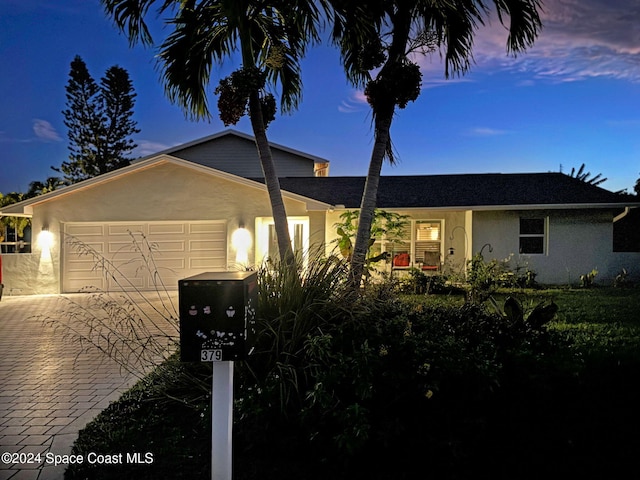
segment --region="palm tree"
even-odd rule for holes
[[[237,122],[244,113],[249,115],[271,205],[280,256],[284,259],[293,256],[285,208],[276,171],[266,133],[268,122],[275,116],[275,98],[266,92],[266,84],[280,87],[280,108],[286,112],[296,108],[301,98],[302,87],[299,63],[309,42],[318,40],[319,14],[313,1],[205,0],[101,0],[106,12],[131,43],[155,44],[144,20],[152,4],[157,3],[159,14],[169,13],[174,16],[167,23],[173,26],[173,30],[159,46],[159,62],[165,89],[170,99],[181,106],[193,119],[207,119],[211,117],[207,99],[207,92],[211,77],[211,68],[214,63],[221,64],[238,52],[242,61],[242,68],[221,81],[216,91],[220,96],[218,104],[221,118],[226,125]]]
[[[59,177],[48,177],[44,182],[38,181],[34,181],[29,184],[29,189],[26,195],[26,198],[30,198],[47,193],[51,192],[66,185],[63,179]]]
[[[375,207],[381,169],[385,159],[394,162],[390,130],[396,107],[403,108],[420,95],[421,74],[418,66],[410,56],[439,49],[444,55],[446,77],[465,73],[470,67],[473,60],[472,50],[474,34],[491,11],[484,0],[395,0],[391,1],[331,0],[335,10],[333,40],[340,48],[343,65],[349,80],[358,87],[365,87],[365,94],[372,110],[374,141],[365,187],[361,203],[357,235],[351,265],[352,284],[359,285],[362,277]],[[507,46],[508,52],[515,54],[532,45],[541,28],[539,13],[541,0],[492,0],[500,21],[504,26],[506,17],[510,18]]]
[[[597,186],[603,183],[609,179],[603,176],[599,173],[591,178],[591,172],[585,172],[586,165],[583,162],[577,171],[573,166],[569,175],[570,176],[591,185]]]

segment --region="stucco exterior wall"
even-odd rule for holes
[[[606,284],[611,283],[626,261],[630,264],[640,258],[637,254],[613,254],[613,211],[601,210],[560,210],[544,211],[508,211],[504,212],[486,211],[473,213],[473,253],[480,251],[484,244],[489,243],[494,251],[490,253],[486,247],[483,253],[485,258],[505,259],[512,256],[512,264],[527,265],[538,274],[536,279],[542,284],[569,285],[577,286],[580,281],[580,276],[589,272],[594,268],[598,270],[596,282]],[[548,217],[548,229],[546,233],[546,247],[544,254],[519,255],[519,220],[521,216]]]
[[[40,250],[38,253],[24,254],[3,254],[2,258],[4,291],[3,296],[16,295],[48,294],[59,293],[59,286],[60,274],[59,263],[55,263],[45,254],[42,259]]]
[[[227,219],[227,241],[228,259],[235,258],[230,239],[232,233],[242,224],[247,228],[255,240],[255,217],[271,217],[271,209],[267,192],[262,188],[255,188],[178,165],[166,163],[118,177],[114,180],[92,186],[34,205],[32,222],[34,235],[33,253],[3,256],[5,294],[60,293],[61,249],[61,234],[64,222],[94,222],[200,220]],[[324,218],[322,212],[307,212],[305,202],[284,198],[288,216],[309,216],[311,242],[320,241],[324,238]],[[53,240],[47,265],[41,260],[43,253],[37,242],[38,233],[46,228],[51,232]],[[249,252],[249,258],[254,259],[255,243]]]

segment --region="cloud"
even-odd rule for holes
[[[491,128],[485,127],[476,127],[468,131],[468,134],[474,136],[484,136],[484,137],[505,135],[510,133],[509,131]]]
[[[62,139],[50,122],[40,119],[33,119],[33,131],[37,139],[47,142],[58,142],[62,141]]]
[[[353,91],[347,99],[342,101],[338,107],[338,111],[342,113],[353,113],[365,111],[369,111],[369,106],[366,98],[363,91]]]
[[[172,145],[168,145],[158,142],[151,141],[147,140],[137,140],[138,146],[134,151],[134,155],[142,156],[146,156],[154,154],[172,147]]]
[[[594,78],[610,78],[640,83],[640,29],[637,22],[640,17],[640,0],[547,0],[543,2],[541,17],[543,27],[533,46],[515,57],[507,53],[507,45],[509,18],[505,17],[506,28],[500,23],[495,13],[490,15],[484,26],[479,26],[474,38],[472,72],[494,72],[505,71],[525,74],[528,78],[519,82],[519,86],[528,87],[540,82],[571,82]],[[423,89],[444,86],[463,81],[472,81],[467,77],[451,76],[450,80],[444,78],[443,52],[438,51],[425,55],[414,55],[414,60],[420,65],[423,76]],[[359,104],[351,98],[342,103],[338,108],[343,113],[359,112]]]
[[[507,55],[506,45],[508,33],[494,14],[486,25],[479,28],[474,39],[473,53],[475,62],[471,71],[494,70],[505,70],[533,74],[533,79],[539,81],[569,82],[598,77],[614,78],[640,83],[640,30],[637,25],[640,14],[640,0],[554,0],[544,2],[542,15],[543,29],[531,48],[515,57]],[[435,79],[444,75],[443,63],[437,52],[429,56],[421,58],[419,62],[424,72]],[[505,20],[508,27],[508,16]]]
[[[46,142],[61,142],[63,140],[49,121],[38,119],[34,119],[32,125],[32,129],[35,136],[25,137],[27,138],[18,138],[10,136],[4,131],[0,131],[0,142],[5,143],[23,143]]]

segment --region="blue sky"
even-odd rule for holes
[[[584,162],[593,174],[601,173],[610,180],[601,185],[611,190],[631,189],[640,175],[640,0],[545,0],[544,29],[533,48],[514,59],[505,55],[506,34],[496,19],[477,33],[474,52],[476,63],[466,76],[445,81],[438,54],[419,59],[424,77],[421,98],[398,112],[391,132],[399,162],[394,166],[384,166],[384,175],[502,172],[570,171]],[[221,131],[224,127],[217,117],[208,122],[192,122],[165,98],[154,59],[154,50],[130,46],[104,15],[97,0],[1,0],[0,5],[0,61],[3,66],[0,82],[0,192],[26,191],[30,182],[56,175],[49,167],[61,165],[69,153],[62,111],[65,107],[65,90],[71,59],[80,54],[96,81],[115,63],[129,70],[137,95],[134,117],[142,131],[133,138],[139,146],[134,155],[141,156]],[[346,83],[336,51],[326,45],[312,49],[303,64],[304,99],[297,113],[277,118],[268,130],[269,140],[331,160],[330,175],[366,175],[372,141],[369,109],[361,94]],[[231,63],[214,71],[223,76],[239,65]],[[251,134],[249,122],[245,118],[234,128]],[[166,31],[158,27],[158,41]],[[215,111],[215,97],[210,98]]]

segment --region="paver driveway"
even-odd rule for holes
[[[0,463],[0,480],[19,479],[53,480],[62,479],[65,465],[56,467],[47,463],[45,454],[68,455],[79,430],[137,379],[124,371],[112,360],[96,349],[83,350],[79,344],[64,341],[64,333],[45,325],[36,315],[45,315],[58,309],[63,301],[60,296],[33,296],[5,297],[0,301],[0,453],[4,454]],[[43,454],[40,462],[15,464],[7,453],[24,454],[18,460],[33,460],[33,454]],[[90,300],[90,294],[78,294],[65,297],[81,304]]]

